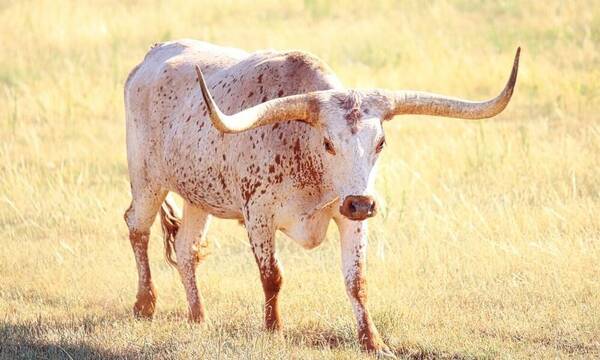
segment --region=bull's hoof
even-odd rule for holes
[[[155,310],[156,302],[156,293],[153,287],[153,289],[143,292],[139,292],[137,295],[137,299],[134,305],[133,310],[134,316],[139,319],[152,319]]]
[[[198,324],[204,323],[205,319],[204,311],[201,306],[195,306],[189,309],[188,317],[188,321],[191,323]]]
[[[378,350],[375,351],[375,354],[377,358],[384,359],[397,359],[397,358],[393,352],[385,345],[383,347]]]
[[[267,331],[274,332],[278,332],[282,331],[282,326],[280,321],[278,320],[267,320],[265,323],[265,328]]]
[[[383,341],[377,333],[361,336],[361,344],[364,350],[374,355],[378,358],[395,359],[396,357],[386,344]]]

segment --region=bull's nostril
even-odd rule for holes
[[[375,211],[376,206],[375,202],[372,202],[369,207],[369,212],[372,213]]]
[[[357,209],[354,203],[352,201],[349,205],[349,209],[350,213],[356,213],[357,211]]]

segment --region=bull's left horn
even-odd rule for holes
[[[477,102],[459,99],[436,94],[414,91],[394,91],[384,92],[390,106],[386,114],[386,118],[390,118],[395,115],[408,114],[413,114],[430,115],[468,119],[480,119],[492,117],[498,114],[506,107],[509,102],[513,92],[517,77],[520,53],[520,46],[516,52],[510,77],[503,90],[498,96],[490,100]]]
[[[199,66],[195,66],[196,71],[203,98],[206,105],[209,116],[215,128],[224,133],[235,133],[270,124],[282,121],[296,120],[305,122],[313,125],[317,122],[319,109],[319,104],[317,96],[313,94],[294,95],[271,100],[257,105],[232,115],[226,115],[221,112],[211,95],[209,91]]]

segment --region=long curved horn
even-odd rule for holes
[[[504,109],[512,96],[517,77],[520,53],[520,46],[516,52],[512,70],[510,77],[503,90],[497,97],[486,101],[477,102],[459,99],[431,93],[412,91],[391,91],[386,93],[386,96],[390,102],[390,108],[385,117],[389,119],[395,115],[408,114],[415,114],[430,115],[468,119],[479,119],[488,118],[496,115]]]
[[[283,121],[296,120],[305,122],[314,126],[318,119],[319,106],[317,95],[311,94],[293,95],[282,98],[274,99],[244,110],[233,115],[226,115],[221,112],[211,95],[209,91],[199,66],[195,66],[196,71],[203,98],[206,105],[209,116],[215,128],[224,133],[235,133],[244,131],[261,126]]]

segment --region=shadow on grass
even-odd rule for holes
[[[59,341],[53,342],[47,340],[43,337],[49,332],[72,331],[75,325],[70,323],[62,324],[43,324],[39,322],[31,322],[24,324],[18,324],[6,323],[0,324],[0,359],[107,359],[111,360],[131,357],[131,353],[119,353],[95,347],[82,343],[73,343],[69,342],[65,343]],[[80,330],[85,334],[91,333],[103,320],[95,320],[84,319],[83,322],[76,324],[75,328]]]
[[[358,341],[353,331],[334,331],[330,329],[318,328],[311,327],[310,329],[300,328],[293,330],[288,329],[284,330],[284,335],[286,339],[296,346],[302,346],[320,349],[326,348],[333,349],[346,349],[352,351],[360,351],[358,345]],[[395,344],[398,346],[390,346],[391,351],[399,358],[404,359],[422,360],[427,359],[451,359],[455,360],[472,359],[476,357],[463,354],[441,351],[434,349],[425,348],[417,344]]]
[[[51,344],[39,342],[30,339],[12,340],[5,341],[4,339],[0,339],[0,359],[106,359],[111,360],[122,359],[130,357],[126,354],[115,353],[101,349],[95,348],[84,344],[76,345],[65,345]]]
[[[304,346],[316,348],[349,348],[357,344],[356,343],[355,339],[347,334],[332,331],[334,330],[316,328],[306,329],[299,328],[295,329],[285,329],[283,333],[285,338],[293,344],[299,346]]]
[[[439,350],[423,348],[419,346],[410,347],[406,346],[401,346],[397,347],[392,347],[392,350],[397,357],[403,359],[419,360],[440,359],[465,360],[468,359],[475,359],[478,357],[463,354],[440,351]]]
[[[596,343],[585,343],[581,342],[576,339],[567,337],[563,338],[538,335],[526,335],[518,333],[481,331],[480,332],[481,336],[495,338],[505,341],[527,344],[533,344],[540,345],[547,348],[552,348],[557,351],[560,351],[566,354],[579,356],[584,355],[588,355],[592,358],[592,354],[596,354],[600,353],[600,345]]]
[[[93,337],[96,329],[107,323],[113,323],[117,321],[121,321],[120,316],[113,316],[106,317],[85,317],[74,320],[60,321],[38,318],[38,320],[18,324],[7,322],[0,323],[0,360],[7,359],[112,359],[136,358],[143,354],[140,348],[135,346],[121,351],[114,351],[84,343],[87,337]],[[76,334],[77,339],[60,340],[60,333]],[[55,340],[57,333],[59,338]]]
[[[133,346],[122,350],[116,351],[94,346],[85,343],[86,336],[93,336],[97,328],[106,323],[113,323],[120,320],[113,315],[106,318],[96,317],[79,319],[74,321],[60,322],[47,321],[43,322],[35,321],[20,324],[0,323],[0,360],[5,359],[105,359],[112,360],[128,358],[149,358],[143,348]],[[318,349],[337,349],[360,353],[358,343],[353,329],[331,329],[312,325],[308,327],[287,328],[283,332],[283,337],[294,346]],[[389,344],[395,355],[402,359],[454,359],[459,360],[476,358],[473,356],[442,351],[424,347],[418,344]],[[232,323],[227,326],[220,325],[221,330],[230,338],[250,338],[247,324]],[[63,332],[78,332],[78,339],[62,340],[48,340],[55,338],[55,334]],[[173,313],[166,316],[169,321],[177,322],[186,321],[181,313]],[[154,348],[153,353],[162,353],[166,348],[158,349]],[[130,319],[129,315],[122,314],[123,319]],[[255,334],[258,327],[249,330]]]

